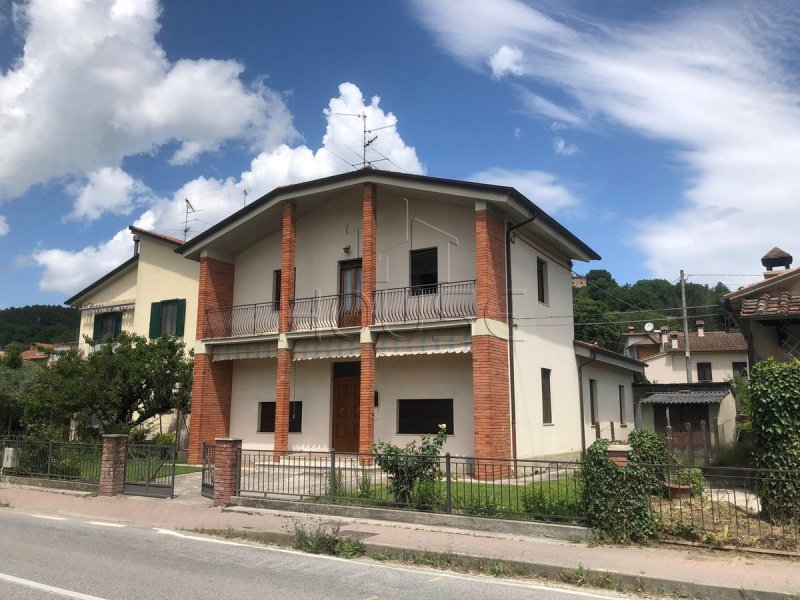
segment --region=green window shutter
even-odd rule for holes
[[[151,310],[149,330],[149,335],[150,339],[155,339],[161,336],[161,302],[153,302],[151,305]]]
[[[114,324],[114,334],[113,336],[116,340],[121,332],[123,312],[119,312],[114,315],[115,319]]]
[[[186,299],[181,299],[177,301],[176,329],[175,337],[184,337],[185,326]]]
[[[93,335],[93,339],[96,343],[101,341],[101,327],[102,323],[101,318],[99,314],[94,314]]]

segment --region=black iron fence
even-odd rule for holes
[[[102,455],[102,444],[38,441],[20,437],[0,439],[0,457],[3,474],[30,477],[95,483],[99,483]]]
[[[215,452],[215,445],[204,442],[202,449],[202,465],[201,488],[201,495],[209,498],[213,498],[214,490]]]
[[[204,329],[204,338],[220,338],[273,333],[278,333],[279,309],[277,303],[260,303],[211,309],[206,310]]]
[[[580,463],[566,462],[458,457],[448,455],[431,457],[422,455],[403,458],[409,469],[415,469],[414,463],[422,462],[428,465],[423,477],[410,481],[401,474],[380,467],[380,455],[332,452],[328,453],[294,452],[281,456],[271,451],[241,450],[238,491],[239,495],[301,499],[330,503],[396,507],[427,511],[520,519],[560,521],[578,523],[583,517]]]
[[[171,445],[139,444],[127,444],[123,493],[131,495],[139,495],[155,497],[173,497],[176,466],[175,447]]]
[[[375,323],[401,323],[421,321],[434,321],[470,317],[474,317],[476,313],[475,280],[414,286],[379,290],[375,291]]]

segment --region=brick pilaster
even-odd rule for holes
[[[229,438],[215,438],[214,480],[213,507],[221,507],[230,504],[232,498],[237,492],[239,462],[238,458],[242,445],[242,440]]]
[[[100,496],[114,496],[122,493],[124,483],[128,436],[124,434],[108,434],[103,436],[99,492]]]
[[[198,305],[196,329],[196,339],[200,340],[206,337],[205,330],[206,311],[210,309],[227,307],[233,305],[234,265],[224,261],[204,256],[200,261],[198,296]],[[215,327],[214,333],[216,337],[224,337],[230,333],[221,330],[217,331],[218,327]]]
[[[283,206],[281,244],[281,295],[279,329],[280,335],[291,331],[292,307],[295,296],[296,232],[296,205],[294,201],[288,201]],[[290,349],[279,347],[277,359],[276,388],[276,403],[273,453],[276,461],[288,452],[289,411],[292,388],[292,354]]]
[[[362,300],[361,328],[367,328],[374,323],[374,293],[376,288],[377,254],[377,186],[372,183],[364,183],[362,191]],[[362,341],[361,348],[359,426],[359,453],[370,453],[374,442],[374,402],[376,371],[375,348],[373,343]]]
[[[210,355],[202,353],[195,355],[193,379],[192,412],[189,440],[189,452],[188,463],[193,464],[202,463],[202,446],[204,442],[211,443],[216,437],[227,436],[230,432],[231,397],[232,391],[232,361],[213,362]]]
[[[276,400],[274,439],[274,454],[276,461],[288,452],[289,408],[291,396],[292,354],[288,348],[278,348],[277,353]]]
[[[511,439],[508,341],[488,333],[472,337],[474,453],[476,457],[508,458],[512,456]],[[478,319],[489,319],[506,323],[505,223],[503,218],[487,209],[476,210],[476,291]],[[476,473],[478,477],[486,479],[503,475],[503,470],[493,464],[483,461]]]

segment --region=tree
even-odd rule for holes
[[[604,347],[615,350],[620,334],[620,329],[612,315],[607,314],[605,305],[584,295],[576,295],[574,302],[575,339],[592,343],[597,342]]]
[[[81,427],[87,427],[96,420],[104,430],[121,426],[129,428],[137,426],[153,417],[179,407],[183,413],[189,412],[193,360],[185,354],[183,342],[173,337],[162,337],[149,341],[144,337],[122,332],[112,344],[110,339],[84,358],[74,352],[65,353],[54,365],[39,377],[24,398],[24,421],[30,425],[66,426],[70,419],[76,419]],[[95,341],[87,339],[94,346]]]
[[[0,357],[0,365],[7,367],[7,368],[16,370],[21,368],[23,363],[22,356],[22,352],[24,351],[24,347],[21,343],[13,342],[7,346],[5,357]]]
[[[25,390],[31,386],[37,375],[44,367],[20,361],[19,368],[12,368],[7,365],[0,365],[0,433],[8,433],[17,428],[22,411],[21,400]]]

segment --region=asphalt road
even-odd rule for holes
[[[79,518],[56,520],[5,509],[0,509],[0,598],[9,600],[63,597],[85,600],[179,599],[183,598],[224,600],[257,598],[282,599],[353,599],[364,600],[397,599],[532,599],[585,600],[589,598],[619,598],[612,595],[522,583],[507,580],[459,575],[436,570],[410,568],[363,560],[347,560],[205,538],[187,533],[171,532],[132,527],[119,527]]]

